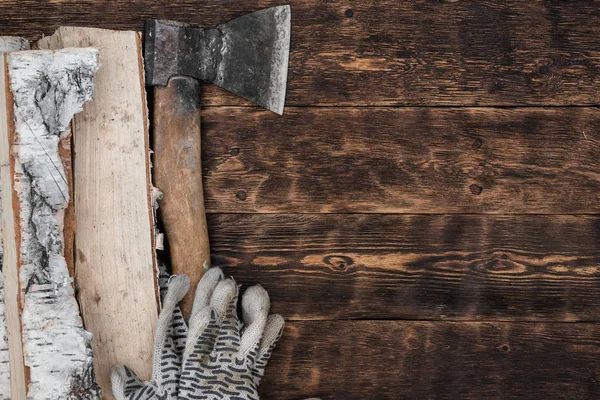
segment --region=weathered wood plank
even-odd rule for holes
[[[288,105],[587,105],[600,104],[600,50],[597,45],[600,23],[600,4],[599,0],[562,1],[477,0],[437,2],[384,0],[380,1],[261,0],[243,1],[218,0],[207,2],[188,0],[173,2],[147,0],[111,2],[111,6],[97,0],[64,1],[6,0],[0,3],[0,34],[22,35],[35,40],[43,33],[50,34],[61,24],[142,30],[146,18],[171,19],[208,26],[220,23],[260,8],[288,3],[292,4],[293,26],[288,98]],[[225,94],[213,87],[206,87],[205,104],[238,104],[239,98]],[[35,18],[21,10],[29,8],[36,10]]]
[[[600,321],[600,251],[600,217],[596,216],[372,215],[297,214],[293,215],[253,214],[209,215],[213,265],[225,267],[225,271],[245,286],[261,283],[272,296],[273,311],[292,319],[438,319],[461,320]]]
[[[283,118],[265,111],[234,107],[207,109],[203,114],[203,152],[206,208],[210,212],[271,212],[282,213],[305,212],[436,213],[522,213],[575,214],[600,212],[600,111],[595,108],[453,108],[449,109],[415,108],[288,108]]]
[[[261,399],[293,400],[314,396],[324,400],[369,399],[387,400],[406,399],[454,399],[474,400],[487,399],[595,399],[600,397],[598,374],[600,370],[600,327],[595,324],[448,323],[397,321],[314,321],[289,323],[268,367],[261,389]]]
[[[154,243],[154,218],[150,174],[148,122],[141,53],[140,36],[135,32],[118,32],[108,30],[62,27],[54,35],[39,42],[41,48],[54,48],[92,46],[99,49],[99,61],[102,66],[96,77],[96,90],[94,98],[74,120],[74,178],[76,225],[76,258],[75,265],[79,300],[86,329],[93,333],[94,365],[97,379],[104,399],[111,399],[110,369],[116,365],[128,365],[144,380],[151,379],[154,338],[158,314],[157,276]]]

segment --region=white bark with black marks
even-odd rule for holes
[[[30,48],[29,42],[25,39],[20,37],[4,36],[0,36],[0,53],[4,53],[22,50],[26,50]]]
[[[6,57],[10,89],[14,100],[14,131],[10,160],[14,169],[13,192],[16,237],[20,238],[17,247],[19,251],[18,277],[24,362],[28,370],[27,399],[100,399],[100,393],[94,377],[91,341],[91,334],[84,330],[72,283],[64,257],[63,240],[64,211],[69,200],[69,189],[58,149],[60,139],[69,134],[69,124],[74,114],[82,111],[82,105],[92,99],[94,75],[98,68],[98,52],[94,49],[67,49],[54,52],[42,51],[9,53]]]

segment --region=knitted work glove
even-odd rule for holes
[[[111,379],[113,394],[117,400],[176,400],[179,381],[182,354],[185,347],[185,342],[187,335],[187,328],[180,310],[178,304],[187,292],[189,288],[189,280],[186,275],[174,276],[169,280],[167,293],[163,298],[163,307],[159,316],[155,339],[155,346],[153,358],[153,372],[151,381],[142,383],[138,377],[128,368],[124,366],[119,366],[112,369]]]
[[[224,279],[221,270],[214,268],[207,272],[210,279],[203,279],[197,290],[190,321],[190,327],[184,351],[179,391],[179,400],[259,400],[258,387],[271,353],[281,335],[284,325],[284,319],[278,315],[269,315],[270,301],[267,292],[260,286],[251,287],[245,293],[242,300],[242,310],[244,325],[239,321],[237,313],[238,287],[232,279]]]

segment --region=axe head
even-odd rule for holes
[[[286,5],[262,10],[243,16],[214,28],[201,28],[170,21],[151,20],[146,22],[145,37],[145,67],[147,84],[165,86],[170,78],[176,76],[187,76],[215,84],[231,92],[279,114],[283,113],[285,98],[289,53],[291,22],[291,14],[290,7]]]

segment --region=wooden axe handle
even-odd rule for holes
[[[195,289],[205,270],[203,264],[210,265],[210,250],[203,194],[201,152],[200,105],[200,84],[196,79],[185,77],[176,77],[171,79],[166,87],[154,87],[154,160],[153,167],[156,187],[164,194],[159,207],[159,217],[163,223],[171,258],[172,270],[174,274],[188,274],[191,283],[190,290],[181,305],[184,316],[188,318],[191,312]]]

